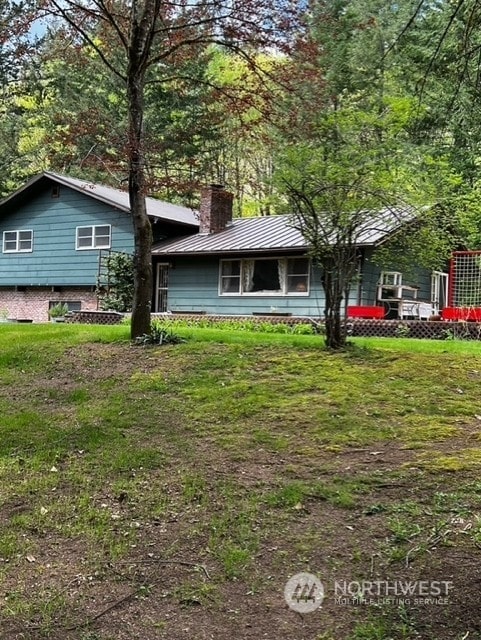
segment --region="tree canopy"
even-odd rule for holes
[[[2,168],[0,190],[4,195],[44,168],[115,185],[129,185],[136,233],[137,279],[143,293],[134,309],[143,308],[136,332],[145,332],[152,275],[148,263],[151,235],[142,202],[146,192],[192,205],[202,184],[219,181],[236,193],[236,215],[269,215],[295,208],[303,187],[309,199],[315,189],[316,210],[328,193],[327,212],[342,194],[342,215],[359,210],[357,196],[371,209],[387,206],[435,207],[436,215],[426,224],[449,220],[449,239],[454,237],[474,248],[481,246],[478,167],[480,163],[481,125],[480,13],[476,0],[407,0],[401,3],[386,3],[381,0],[314,0],[308,6],[276,0],[174,3],[161,0],[136,0],[132,2],[28,1],[3,3],[0,16],[0,65],[1,97],[0,144]],[[438,238],[426,254],[444,257],[452,243]],[[43,17],[46,31],[40,40],[33,38],[32,22]]]

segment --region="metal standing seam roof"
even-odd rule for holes
[[[49,172],[45,172],[33,178],[21,188],[3,200],[0,204],[1,206],[24,192],[34,184],[45,178],[49,179],[56,183],[86,194],[97,200],[129,213],[130,209],[129,196],[128,192],[103,185],[95,184],[87,181]],[[191,209],[152,198],[146,197],[147,213],[150,217],[195,227],[199,226],[197,213]]]
[[[130,212],[129,193],[125,191],[102,185],[87,182],[83,180],[67,177],[45,171],[44,175],[64,185],[86,193],[105,203],[118,207],[126,212]],[[198,215],[193,209],[170,203],[153,198],[147,196],[146,201],[148,216],[194,226],[198,226]]]
[[[248,218],[235,219],[226,229],[220,232],[209,234],[196,234],[171,241],[165,241],[155,246],[152,254],[177,254],[218,253],[241,251],[257,251],[283,249],[307,249],[307,244],[301,233],[289,225],[289,216],[272,216],[268,217]]]
[[[222,231],[210,234],[203,234],[199,233],[172,240],[163,241],[155,245],[153,249],[153,255],[181,255],[212,254],[293,250],[306,250],[309,245],[300,231],[295,228],[295,216],[287,214],[264,217],[236,219]],[[375,213],[367,219],[365,224],[359,227],[357,246],[375,246],[403,224],[413,219],[413,209],[399,209],[397,210],[385,210]]]

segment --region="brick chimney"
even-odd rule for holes
[[[202,234],[211,234],[219,232],[225,229],[228,224],[232,222],[233,202],[233,194],[225,190],[222,185],[213,184],[202,189],[199,213],[199,223],[200,227],[199,232]]]

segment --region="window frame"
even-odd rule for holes
[[[242,260],[238,258],[232,259],[223,259],[219,261],[218,291],[218,294],[224,296],[237,296],[242,295]],[[233,278],[238,279],[239,283],[238,291],[224,291],[223,286],[224,280],[228,278]],[[239,262],[239,275],[224,274],[223,265],[229,262]]]
[[[97,225],[84,225],[76,227],[75,248],[77,251],[92,250],[106,249],[110,249],[112,245],[112,224],[99,224]],[[104,227],[107,227],[109,231],[108,236],[108,245],[97,246],[95,243],[96,235],[95,229]],[[85,229],[91,229],[91,246],[79,246],[79,231]],[[105,235],[100,237],[106,237]]]
[[[285,256],[280,257],[264,256],[263,257],[241,258],[223,258],[219,260],[218,287],[218,295],[224,297],[310,297],[311,273],[311,261],[309,257],[305,256]],[[284,277],[280,290],[265,290],[248,292],[243,290],[244,276],[244,266],[247,261],[264,261],[262,260],[270,261],[275,260],[279,261],[282,260],[284,264],[282,270]],[[230,276],[232,277],[239,277],[239,292],[225,292],[222,290],[223,280],[229,276],[223,273],[223,264],[227,262],[240,262],[240,276]],[[306,291],[288,291],[289,276],[294,277],[306,276]],[[288,273],[288,265],[290,260],[303,260],[307,261],[307,270],[305,274]]]
[[[32,253],[33,251],[34,233],[32,229],[18,229],[16,230],[7,230],[3,231],[2,244],[2,253]],[[20,248],[20,242],[26,242],[20,239],[20,234],[30,233],[30,248]],[[15,249],[6,249],[5,246],[6,242],[11,243],[15,241]],[[6,240],[6,234],[15,234],[15,240]]]

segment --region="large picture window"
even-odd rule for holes
[[[33,252],[33,230],[15,230],[13,231],[3,231],[3,253],[24,252]]]
[[[97,226],[92,226],[78,227],[76,234],[76,250],[91,249],[110,248],[111,244],[111,225],[99,225]]]
[[[221,295],[308,295],[310,282],[309,275],[309,258],[260,258],[257,259],[222,260],[220,264],[220,277],[219,290]]]

